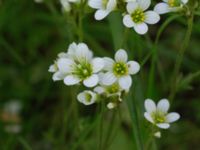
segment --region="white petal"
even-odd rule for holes
[[[114,60],[108,57],[104,57],[103,60],[104,58],[104,70],[111,71],[113,70]]]
[[[75,53],[77,49],[77,44],[74,42],[69,45],[67,55],[71,56],[69,57],[73,57],[77,54]]]
[[[101,82],[105,85],[110,85],[114,83],[117,79],[115,76],[112,72],[108,72],[104,74]]]
[[[64,83],[67,85],[74,85],[79,83],[80,81],[81,80],[77,77],[72,75],[69,75],[64,78]]]
[[[145,17],[146,15],[145,21],[146,23],[151,24],[155,24],[160,20],[160,16],[158,15],[159,14],[153,11],[148,11],[146,12],[145,13]]]
[[[50,66],[48,70],[50,72],[56,72],[57,70],[57,68],[55,64],[54,64]]]
[[[148,113],[151,114],[151,113],[156,111],[156,105],[154,101],[150,99],[146,99],[145,102],[145,108]]]
[[[139,6],[137,2],[130,2],[128,3],[126,8],[129,14],[132,14],[135,10],[139,8]]]
[[[154,123],[154,122],[150,114],[146,112],[145,111],[144,116],[149,122]]]
[[[183,4],[187,4],[188,2],[188,0],[181,0]]]
[[[98,9],[102,8],[102,0],[89,0],[88,5],[93,8],[96,9]]]
[[[110,12],[111,11],[105,10],[97,10],[95,14],[95,19],[97,20],[101,20],[105,18]]]
[[[118,62],[125,62],[126,63],[128,58],[127,53],[125,50],[121,49],[117,51],[115,55],[115,60]]]
[[[119,84],[121,88],[127,90],[131,87],[132,83],[132,80],[130,76],[124,76],[126,77],[121,77],[119,80]]]
[[[171,126],[167,123],[160,123],[155,125],[159,126],[158,127],[163,129],[167,129]]]
[[[177,113],[173,112],[174,113],[169,113],[166,117],[166,122],[171,123],[177,121],[180,117],[181,116]]]
[[[133,74],[131,75],[138,73],[140,69],[140,66],[138,62],[134,61],[130,61],[127,63],[129,70],[129,74]]]
[[[146,23],[142,23],[138,24],[135,24],[134,28],[137,33],[142,35],[146,33],[147,33],[148,29],[148,27]]]
[[[148,9],[151,3],[151,0],[138,0],[138,2],[141,8],[144,10]]]
[[[109,0],[107,4],[107,10],[111,11],[115,9],[117,4],[116,0]]]
[[[154,133],[154,136],[157,138],[161,138],[161,132],[157,131],[159,132]]]
[[[57,81],[62,80],[65,78],[65,75],[62,73],[58,71],[59,72],[55,72],[53,75],[53,81]]]
[[[104,65],[104,59],[100,58],[94,58],[91,63],[92,64],[93,72],[94,73],[96,73],[103,69]]]
[[[99,73],[98,74],[99,80],[99,84],[101,85],[105,85],[102,83],[104,76],[105,73],[101,72]]]
[[[58,57],[61,58],[68,58],[68,54],[63,52],[62,52],[58,54]]]
[[[78,44],[76,52],[76,57],[80,62],[83,61],[90,61],[91,60],[93,55],[91,51],[90,51],[88,47],[85,43],[81,43],[79,44]]]
[[[167,13],[171,11],[170,8],[170,6],[166,3],[159,3],[154,7],[154,11],[158,13],[159,14],[163,14]]]
[[[123,23],[126,27],[130,28],[134,26],[134,23],[131,16],[129,15],[125,15],[123,18]]]
[[[104,88],[100,86],[96,87],[95,86],[94,90],[96,93],[101,94],[105,92],[105,88]]]
[[[99,81],[98,75],[97,74],[93,74],[93,75],[83,81],[83,84],[87,87],[93,87],[97,85]]]
[[[64,73],[70,73],[72,70],[74,63],[74,61],[70,59],[65,58],[61,58],[57,61],[57,65],[59,69],[59,71],[60,71]]]
[[[157,109],[162,112],[167,113],[168,109],[169,111],[169,105],[170,107],[169,101],[166,99],[162,99],[158,102],[157,107]]]

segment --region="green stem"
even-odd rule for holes
[[[127,41],[129,33],[129,29],[127,28],[125,28],[122,41],[121,40],[120,48],[123,48],[125,45]]]
[[[113,133],[114,127],[115,117],[117,112],[114,110],[113,111],[115,112],[112,112],[112,116],[108,127],[107,129],[105,139],[104,137],[105,141],[104,139],[103,150],[104,150],[108,149],[109,143],[110,145],[111,140],[110,140]]]
[[[133,94],[133,92],[131,92],[129,97],[127,101],[127,105],[129,109],[130,115],[133,125],[133,130],[135,142],[136,142],[136,146],[137,150],[142,150],[144,149],[143,146],[141,134],[139,123],[138,117],[138,113],[136,107],[135,98]],[[134,101],[134,102],[132,101],[133,99]]]
[[[82,22],[84,10],[85,2],[84,4],[83,0],[81,0],[80,5],[79,3],[78,17],[78,26],[77,24],[78,28],[77,30],[78,32],[79,43],[80,42],[84,41],[83,40],[83,26]]]
[[[104,127],[103,124],[104,118],[104,114],[105,108],[104,110],[105,104],[104,106],[104,101],[101,102],[100,116],[100,120],[99,133],[99,148],[98,146],[99,150],[103,149],[102,148],[103,135],[103,131]]]
[[[3,46],[5,50],[7,50],[10,54],[19,64],[23,66],[24,64],[25,66],[25,62],[23,57],[18,53],[16,49],[11,46],[11,44],[9,44],[2,36],[0,39],[0,45],[2,45]]]
[[[154,44],[154,45],[150,54],[151,56],[152,54],[151,64],[150,73],[148,81],[148,87],[147,96],[151,96],[150,97],[152,96],[154,84],[155,82],[154,83],[155,77],[154,79],[155,75],[155,70],[157,59],[158,54],[157,50],[157,46],[161,35],[166,27],[174,20],[179,17],[181,16],[179,15],[175,15],[171,17],[164,22],[160,28],[156,36],[156,38]],[[146,61],[142,63],[144,64],[149,58],[149,54],[145,60]]]
[[[190,17],[188,19],[188,27],[184,40],[183,44],[179,52],[179,56],[178,54],[175,65],[174,70],[172,77],[173,79],[171,81],[171,88],[169,98],[172,102],[176,94],[177,90],[177,82],[178,76],[180,69],[183,59],[185,52],[188,46],[190,41],[193,28],[193,26],[194,14],[192,13]]]

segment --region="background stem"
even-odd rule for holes
[[[169,98],[172,102],[174,98],[177,90],[177,82],[178,76],[180,69],[183,59],[185,52],[189,44],[192,32],[193,27],[193,23],[194,17],[193,12],[190,17],[188,19],[188,28],[184,39],[183,44],[179,52],[179,56],[178,54],[175,65],[174,70],[172,77],[173,78],[171,82],[171,88]]]

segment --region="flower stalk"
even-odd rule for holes
[[[192,11],[191,14],[188,18],[188,27],[185,37],[183,44],[179,52],[179,56],[178,54],[176,61],[177,60],[175,64],[174,71],[172,76],[173,78],[171,82],[171,88],[169,98],[172,102],[176,94],[177,90],[177,84],[178,76],[180,69],[183,59],[184,55],[189,44],[192,32],[193,26],[194,15]]]

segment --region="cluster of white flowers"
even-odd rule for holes
[[[98,57],[94,57],[92,52],[85,43],[73,43],[68,47],[68,51],[59,54],[53,65],[50,66],[49,71],[53,73],[53,80],[56,81],[63,80],[65,85],[70,86],[77,85],[82,85],[87,88],[76,96],[79,102],[85,105],[89,105],[105,100],[108,108],[111,109],[115,108],[123,99],[124,94],[128,93],[132,83],[131,75],[137,74],[140,69],[139,63],[135,61],[128,61],[128,56],[125,50],[119,49],[115,54],[114,59],[107,57],[102,58]],[[155,24],[159,22],[161,14],[172,12],[181,11],[187,4],[188,0],[163,0],[163,2],[156,4],[153,10],[148,10],[151,4],[151,0],[88,0],[88,5],[92,8],[97,9],[95,16],[95,20],[101,20],[108,16],[112,11],[119,10],[122,12],[123,18],[123,24],[128,28],[132,28],[139,34],[145,34],[148,30],[148,24]],[[180,118],[179,114],[174,112],[172,113],[168,113],[169,107],[169,101],[165,99],[160,100],[157,105],[150,98],[145,101],[145,107],[146,111],[144,115],[146,119],[158,128],[167,129],[170,127],[170,123],[174,122]],[[73,3],[80,4],[81,0],[60,0],[64,11],[68,12],[72,9],[71,4]],[[154,137],[161,137],[160,130],[154,133]]]
[[[130,75],[136,74],[140,69],[140,65],[135,61],[128,61],[128,56],[125,50],[120,49],[116,52],[115,56],[115,60],[107,57],[102,58],[94,57],[92,52],[85,43],[81,43],[77,44],[72,42],[69,47],[67,52],[58,54],[58,58],[55,60],[54,64],[50,66],[49,71],[53,73],[53,81],[63,80],[65,85],[70,86],[78,84],[83,84],[86,88],[91,88],[84,91],[77,96],[78,100],[85,105],[89,105],[97,102],[102,99],[109,99],[108,108],[114,108],[118,103],[122,101],[123,92],[124,93],[128,92],[132,84],[132,80]],[[93,91],[90,89],[93,88]]]
[[[170,12],[178,11],[182,9],[184,5],[189,1],[187,0],[162,0],[165,2],[158,3],[155,7],[153,11],[151,10],[147,10],[151,4],[151,0],[89,0],[88,5],[92,8],[97,9],[96,13],[95,14],[95,19],[97,20],[101,20],[105,18],[111,12],[115,10],[119,10],[123,12],[122,15],[124,16],[123,19],[123,23],[126,27],[131,28],[132,28],[139,34],[143,34],[147,33],[148,29],[147,23],[148,24],[155,24],[159,22],[160,18],[159,14],[162,14]],[[121,6],[125,6],[126,7],[121,9]]]
[[[146,99],[145,102],[145,106],[146,112],[144,113],[144,117],[150,122],[157,127],[163,129],[168,129],[170,127],[170,123],[172,123],[176,121],[180,118],[180,115],[178,113],[174,112],[168,113],[168,112],[170,105],[168,100],[166,99],[162,99],[158,102],[157,106],[154,101],[150,99]],[[159,132],[157,132],[153,135],[159,138],[161,135],[161,133]]]

